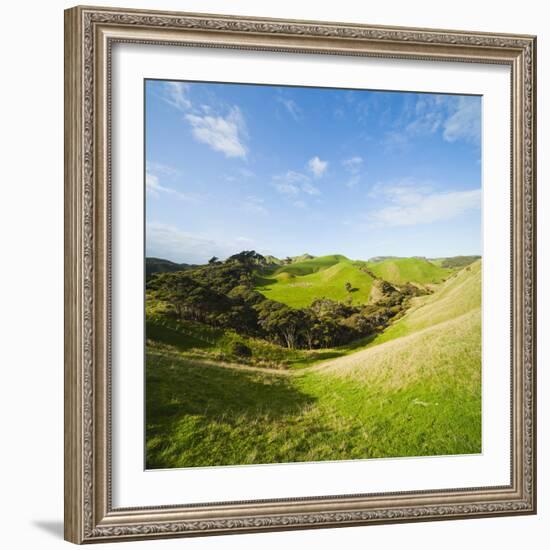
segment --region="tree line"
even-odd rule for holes
[[[398,289],[386,281],[375,281],[382,296],[375,304],[359,305],[355,306],[325,298],[315,300],[309,307],[297,309],[267,298],[254,289],[255,274],[266,266],[264,257],[254,251],[243,251],[223,261],[213,257],[208,264],[177,272],[156,273],[147,280],[147,300],[160,300],[168,305],[166,315],[181,319],[196,321],[213,327],[232,329],[243,335],[262,338],[290,349],[317,349],[339,346],[372,334],[384,328],[392,318],[404,311],[410,297],[421,292],[416,286],[407,285]]]

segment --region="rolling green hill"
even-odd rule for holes
[[[440,283],[455,271],[434,264],[424,258],[403,258],[385,257],[375,261],[353,261],[342,255],[326,255],[265,270],[256,279],[256,289],[270,299],[284,303],[292,307],[306,307],[319,298],[327,298],[339,301],[347,301],[351,298],[353,304],[363,304],[369,301],[373,284],[373,276],[397,285],[402,285],[409,282],[423,285]],[[352,286],[351,293],[345,289],[348,281]]]
[[[444,268],[460,269],[469,265],[480,259],[482,257],[475,255],[470,256],[458,256],[438,258],[430,258],[429,261],[434,264]]]
[[[157,344],[147,345],[147,467],[154,468],[271,463],[481,453],[481,261],[477,262],[450,275],[444,283],[434,285],[434,293],[415,298],[408,312],[377,337],[351,353],[330,358],[330,350],[324,350],[326,358],[315,365],[298,370],[272,371],[241,365],[207,362],[185,356],[175,347]],[[303,277],[330,275],[330,270],[347,263],[340,261]]]
[[[329,255],[298,262],[280,267],[270,273],[258,275],[256,289],[270,299],[284,303],[292,307],[306,307],[319,298],[328,298],[339,301],[346,301],[351,298],[353,304],[368,303],[373,282],[372,277],[360,269],[363,264],[359,262],[354,262],[341,255]],[[351,284],[351,292],[346,291],[346,282]]]
[[[148,277],[154,273],[165,272],[175,272],[183,270],[193,266],[191,266],[188,264],[180,264],[163,259],[151,257],[147,257],[145,262],[146,276]]]
[[[438,266],[423,258],[389,258],[377,262],[369,261],[367,264],[369,269],[377,276],[391,283],[399,285],[408,282],[417,283],[423,285],[427,284],[440,283],[453,272],[451,270]]]
[[[274,275],[285,273],[301,276],[317,272],[332,266],[342,261],[350,261],[345,256],[339,255],[327,255],[325,256],[308,258],[303,260],[299,259],[290,264],[279,267],[274,273]]]
[[[370,342],[366,351],[368,357],[368,349],[375,348],[381,344],[387,343],[397,340],[405,341],[405,337],[409,338],[406,345],[410,357],[415,353],[424,353],[427,344],[426,340],[434,339],[430,347],[442,349],[450,349],[449,345],[441,346],[437,342],[450,330],[462,331],[463,335],[471,333],[472,324],[476,325],[477,344],[480,345],[481,277],[481,261],[478,261],[453,275],[444,283],[433,294],[415,298],[412,306],[407,313]],[[395,352],[395,348],[385,346],[385,351],[389,361],[398,362],[391,354]],[[353,355],[355,362],[362,360],[360,352]],[[458,338],[454,345],[458,348],[460,343],[466,341]],[[341,364],[345,363],[345,358],[340,360]],[[373,358],[369,357],[369,364]],[[337,364],[335,360],[333,367]]]

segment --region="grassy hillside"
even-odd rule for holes
[[[254,366],[275,369],[302,368],[331,357],[343,355],[351,351],[351,347],[343,347],[337,354],[332,350],[311,350],[289,349],[271,343],[259,338],[246,337],[228,329],[215,329],[201,323],[188,321],[162,320],[152,318],[146,321],[146,331],[149,347],[157,344],[167,349],[167,346],[178,352],[180,360],[225,361],[223,362],[249,364]],[[252,355],[248,358],[240,357],[234,352],[236,343],[245,344],[250,350]]]
[[[469,265],[475,262],[481,258],[480,256],[453,256],[455,257],[435,258],[430,258],[429,261],[443,268],[460,269]]]
[[[374,339],[373,345],[381,343],[414,333],[443,322],[458,318],[473,311],[479,311],[481,307],[481,260],[450,276],[437,290],[434,294],[421,297],[415,299],[411,308],[400,320]]]
[[[263,463],[476,453],[481,451],[481,264],[476,262],[437,286],[433,295],[417,297],[410,311],[362,349],[299,371],[271,371],[189,358],[173,345],[149,342],[147,353],[147,467],[152,468]],[[327,268],[313,272],[320,276]]]
[[[278,268],[270,274],[258,277],[256,289],[270,299],[284,303],[292,307],[304,307],[309,305],[317,298],[328,298],[339,301],[348,301],[351,297],[351,303],[355,304],[368,303],[373,281],[372,277],[360,269],[362,263],[354,262],[343,256],[337,255],[330,255],[299,262]],[[351,283],[351,292],[346,291],[346,283]]]
[[[390,258],[377,262],[368,262],[369,269],[377,276],[391,283],[399,285],[408,282],[418,283],[423,285],[428,284],[439,283],[452,273],[452,270],[438,266],[423,258]]]
[[[147,277],[155,273],[162,272],[174,272],[183,270],[192,267],[188,264],[180,264],[163,259],[151,257],[147,257],[145,263],[146,275]]]
[[[273,274],[276,275],[286,273],[297,276],[301,276],[317,272],[332,266],[341,262],[349,262],[348,258],[342,255],[327,255],[322,257],[309,258],[302,260],[293,261],[293,263],[279,267]]]

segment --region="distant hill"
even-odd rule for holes
[[[282,264],[282,260],[274,256],[270,255],[265,255],[264,257],[266,265],[280,265]]]
[[[421,257],[404,258],[392,256],[382,256],[371,258],[368,262],[351,260],[343,255],[337,254],[315,257],[306,253],[302,255],[282,259],[268,255],[257,268],[255,289],[263,294],[268,298],[297,308],[309,306],[315,299],[324,298],[355,304],[365,304],[376,299],[376,291],[372,292],[375,280],[386,281],[397,286],[411,283],[422,286],[441,283],[457,270],[476,261],[480,257],[472,256],[460,256],[431,260]],[[161,272],[174,272],[196,267],[188,264],[181,264],[158,258],[146,258],[146,276]]]
[[[295,263],[301,262],[307,260],[314,259],[315,257],[305,252],[304,254],[296,256],[288,256],[283,259],[270,255],[264,255],[265,263],[269,265],[289,265]]]
[[[400,259],[400,257],[396,256],[376,256],[369,259],[368,262],[378,263],[386,260]]]
[[[344,301],[351,299],[353,304],[367,303],[369,299],[373,282],[372,276],[362,270],[363,263],[353,261],[342,255],[330,255],[308,259],[283,266],[273,271],[265,273],[257,277],[256,289],[270,299],[282,302],[293,307],[304,307],[310,305],[315,299],[322,298]],[[346,288],[346,283],[351,285],[349,292]]]
[[[431,262],[444,268],[459,269],[467,266],[472,264],[482,257],[478,255],[469,255],[467,256],[459,256],[430,259]]]
[[[168,260],[152,257],[147,257],[145,263],[146,273],[146,277],[148,277],[155,273],[160,272],[172,272],[181,271],[193,266],[192,265],[183,263],[179,264]]]
[[[303,262],[303,261],[315,259],[315,256],[311,255],[307,253],[303,253],[305,254],[290,257],[293,263]]]
[[[397,285],[409,282],[420,284],[422,285],[442,282],[446,277],[450,275],[451,270],[435,264],[423,258],[418,257],[408,258],[397,258],[393,257],[377,261],[370,260],[367,264],[368,269],[376,276],[389,282]]]

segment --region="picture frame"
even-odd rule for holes
[[[503,516],[536,513],[536,60],[536,37],[532,36],[344,24],[108,8],[76,7],[65,11],[65,500],[65,539],[75,543],[103,542],[390,523]],[[510,451],[510,482],[506,485],[313,496],[179,504],[167,503],[133,507],[113,507],[112,441],[117,432],[113,430],[112,355],[112,223],[116,214],[112,207],[111,104],[113,83],[112,50],[118,43],[278,53],[407,60],[498,65],[510,68],[511,157],[510,170],[511,206],[511,287],[505,299],[511,302]]]

